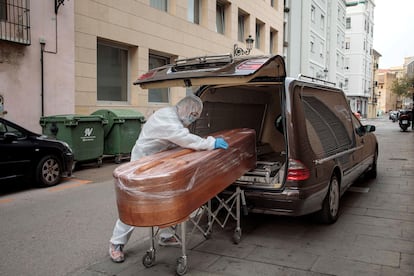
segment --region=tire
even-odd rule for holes
[[[61,181],[62,167],[60,160],[54,155],[47,155],[40,160],[36,168],[35,175],[36,182],[38,186],[43,187],[49,187],[53,186],[57,184]]]
[[[336,222],[338,218],[339,214],[339,205],[340,197],[339,182],[337,177],[334,174],[331,178],[327,194],[323,202],[322,207],[320,211],[316,213],[316,217],[321,223],[326,224],[332,224]]]

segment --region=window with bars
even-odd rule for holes
[[[31,45],[30,30],[30,9],[29,0],[0,0],[0,40],[4,40],[27,45]]]

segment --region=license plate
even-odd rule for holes
[[[408,124],[408,120],[402,120],[402,124]]]

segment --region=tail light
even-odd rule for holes
[[[287,175],[287,181],[299,181],[308,179],[310,176],[310,171],[304,164],[297,160],[291,159],[289,159],[289,163]]]

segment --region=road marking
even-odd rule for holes
[[[369,188],[367,187],[350,187],[348,190],[351,192],[366,193],[370,192],[369,191]]]
[[[62,185],[63,183],[60,185],[49,188],[48,191],[52,192],[59,191],[72,188],[81,186],[87,184],[91,183],[93,181],[87,180],[75,179],[71,179],[71,180],[63,185]]]
[[[12,198],[2,198],[4,199],[0,199],[0,204],[4,204],[12,202],[14,199]]]
[[[47,189],[47,191],[52,192],[59,191],[63,190],[78,187],[87,184],[91,183],[93,181],[88,180],[76,179],[71,178],[67,178],[67,182],[63,182],[58,185]],[[0,204],[6,204],[15,201],[15,198],[13,197],[6,197],[4,198],[0,198]]]

